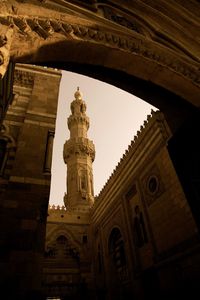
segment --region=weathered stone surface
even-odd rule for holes
[[[12,104],[9,108],[1,130],[0,139],[6,141],[6,150],[1,168],[0,188],[1,198],[1,212],[0,243],[6,254],[0,255],[0,262],[2,269],[0,281],[3,291],[10,284],[15,283],[12,290],[7,290],[9,300],[12,294],[27,300],[29,294],[41,292],[41,272],[44,247],[44,242],[50,185],[51,167],[50,167],[52,151],[46,151],[48,132],[55,129],[59,82],[61,77],[60,71],[47,69],[40,67],[21,65],[17,65],[15,74],[14,87],[15,98]],[[48,154],[48,172],[44,169],[45,157]]]
[[[63,67],[70,63],[88,64],[94,67],[101,66],[117,71],[124,72],[130,78],[136,77],[159,86],[180,96],[199,108],[199,85],[200,81],[199,66],[199,58],[200,50],[199,41],[194,37],[198,35],[200,25],[196,12],[200,5],[192,3],[185,8],[181,1],[173,4],[163,0],[162,7],[159,3],[140,1],[128,3],[125,8],[120,1],[116,3],[111,1],[109,5],[95,3],[96,11],[91,12],[79,7],[79,1],[76,6],[66,1],[59,6],[54,1],[19,3],[13,0],[6,5],[3,2],[0,21],[5,26],[14,26],[14,36],[10,52],[12,60],[24,62],[57,64],[62,63]],[[79,55],[79,46],[83,50]],[[109,58],[105,59],[107,55],[109,50]]]

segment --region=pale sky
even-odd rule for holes
[[[67,119],[71,113],[70,108],[70,104],[74,99],[74,94],[78,86],[83,95],[83,99],[86,103],[87,107],[86,113],[90,120],[90,127],[88,131],[88,138],[94,141],[96,152],[96,156],[93,164],[94,190],[95,195],[98,195],[115,167],[127,148],[137,131],[146,119],[152,109],[157,110],[146,102],[120,89],[113,86],[89,77],[66,71],[62,71],[62,76],[59,95],[58,107],[53,152],[51,190],[49,204],[63,205],[63,197],[66,190],[66,179],[67,169],[63,159],[63,146],[66,140],[69,139],[69,131],[67,125]]]

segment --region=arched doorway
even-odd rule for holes
[[[43,286],[45,295],[49,297],[54,297],[56,296],[64,298],[66,297],[70,298],[75,297],[79,292],[81,282],[80,263],[80,259],[78,250],[71,243],[68,238],[64,235],[60,235],[56,237],[56,240],[51,241],[51,243],[46,245],[44,264]]]

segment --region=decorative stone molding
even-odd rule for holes
[[[14,75],[14,85],[23,86],[23,87],[32,88],[34,83],[34,76],[28,72],[23,71],[18,69],[16,69]]]
[[[98,6],[98,9],[100,9],[103,11],[103,15],[105,18],[118,24],[129,29],[141,34],[144,35],[144,31],[141,25],[133,16],[125,14],[125,13],[119,10],[118,10],[111,6],[106,4],[100,4],[96,6]]]
[[[155,164],[144,176],[142,180],[142,183],[145,200],[148,206],[149,206],[154,202],[155,202],[158,197],[164,192],[165,188],[158,168]]]
[[[67,212],[80,214],[84,213],[89,213],[90,207],[92,207],[93,203],[94,203],[93,196],[90,195],[86,192],[79,191],[79,195],[75,195],[78,196],[78,201],[80,198],[86,201],[81,204],[80,202],[75,203],[75,205],[71,203],[73,199],[70,197],[69,197],[67,193],[65,193],[64,198],[64,202]],[[80,194],[80,197],[79,196]]]
[[[79,124],[86,125],[86,128],[89,129],[89,118],[86,116],[78,116],[70,115],[70,117],[68,119],[68,128],[70,129],[73,124]]]
[[[1,66],[4,62],[4,58],[2,52],[0,50],[0,64]]]
[[[71,139],[67,141],[66,142],[64,146],[64,160],[66,164],[68,160],[71,156],[72,155],[83,155],[87,154],[90,157],[93,162],[95,158],[95,147],[93,143],[93,142],[86,138],[78,138],[75,140],[71,140]]]
[[[107,28],[103,28],[101,29],[97,26],[94,27],[76,24],[71,24],[65,21],[55,19],[45,18],[18,16],[13,17],[11,14],[7,16],[0,16],[0,24],[5,24],[14,26],[16,34],[21,34],[21,39],[34,38],[30,35],[34,32],[34,37],[44,41],[53,36],[58,34],[67,39],[78,39],[95,43],[106,45],[112,48],[119,49],[134,54],[142,56],[170,69],[175,72],[185,77],[196,84],[200,85],[200,76],[198,66],[195,62],[191,64],[191,60],[189,56],[183,56],[166,47],[166,45],[162,45],[136,34],[131,36],[124,32],[117,33]],[[20,52],[18,48],[18,52],[13,55],[19,57],[24,55],[23,48]]]
[[[119,3],[116,6],[111,3],[105,4],[107,3],[101,3],[97,5],[98,9],[103,10],[103,16],[107,19],[118,24],[119,25],[124,27],[137,33],[142,35],[155,42],[161,45],[176,51],[179,54],[188,56],[197,61],[199,61],[199,58],[194,56],[191,51],[190,51],[184,47],[183,43],[178,42],[172,38],[167,30],[162,31],[155,26],[154,22],[151,23],[149,19],[145,19],[144,16],[137,15],[137,11],[127,9],[126,7],[121,7]],[[169,24],[174,20],[170,18]],[[150,11],[151,13],[151,8]],[[165,16],[164,17],[165,20]]]
[[[4,46],[7,42],[7,39],[6,34],[5,36],[4,34],[0,36],[0,47]]]
[[[0,30],[0,79],[3,77],[7,70],[9,62],[10,56],[10,51],[13,34],[13,25],[9,25],[7,29],[2,35]],[[1,26],[1,22],[0,20],[0,24]]]

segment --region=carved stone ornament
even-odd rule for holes
[[[121,12],[118,12],[117,10],[106,5],[101,5],[98,7],[102,8],[104,15],[105,18],[114,22],[129,29],[141,34],[143,34],[143,30],[141,29],[141,25],[137,22],[130,17],[132,16],[127,17],[126,15]]]
[[[93,142],[86,139],[85,142],[86,143],[74,143],[74,142],[70,140],[65,143],[64,150],[64,158],[65,162],[73,155],[87,155],[91,157],[92,161],[94,161],[95,157],[95,148]]]
[[[31,88],[33,86],[34,82],[34,76],[32,75],[28,72],[27,72],[20,70],[16,69],[14,75],[14,85],[17,85],[25,87],[29,87]]]
[[[6,34],[5,36],[4,34],[0,36],[0,47],[4,46],[7,42],[7,39]]]
[[[71,115],[68,119],[68,128],[70,129],[73,124],[80,124],[85,125],[88,130],[89,126],[89,118],[86,116],[79,116]]]
[[[149,206],[156,201],[158,197],[162,196],[161,195],[164,191],[165,190],[163,182],[158,168],[155,164],[145,175],[142,180],[142,184],[144,193],[145,200],[148,206]]]
[[[13,34],[13,26],[11,26],[7,28],[7,29],[4,33],[0,35],[0,79],[3,77],[7,69],[9,63],[10,55],[10,50]],[[1,27],[1,23],[0,25]]]
[[[50,42],[58,41],[68,40],[72,39],[77,40],[87,41],[91,43],[96,43],[113,48],[119,49],[135,55],[138,55],[155,62],[161,66],[164,66],[176,73],[180,74],[196,84],[200,84],[200,76],[197,61],[197,56],[193,57],[188,53],[185,55],[181,55],[168,47],[163,43],[156,43],[152,40],[148,39],[134,31],[141,31],[137,24],[135,29],[131,35],[123,30],[111,30],[98,20],[95,25],[89,20],[80,19],[80,24],[76,23],[75,18],[67,14],[62,16],[57,13],[54,17],[46,17],[34,15],[34,17],[23,15],[22,16],[10,13],[0,15],[0,24],[8,26],[11,25],[15,28],[16,47],[12,53],[13,57],[19,59],[23,57],[27,57],[31,58],[40,46],[48,44],[47,40],[50,39]],[[19,44],[26,45],[28,46],[20,49]],[[122,20],[128,26],[128,20]],[[90,25],[86,25],[88,21]]]
[[[0,50],[0,64],[1,66],[4,62],[4,58],[2,52]]]
[[[29,32],[33,32],[37,35],[39,39],[45,40],[53,35],[58,33],[69,39],[69,35],[73,38],[80,39],[86,41],[108,45],[113,48],[117,48],[135,54],[141,55],[146,58],[166,66],[170,69],[188,78],[196,84],[200,84],[200,80],[199,71],[189,63],[188,59],[180,57],[171,51],[167,51],[167,54],[164,50],[160,45],[156,45],[153,41],[143,39],[139,39],[131,37],[127,37],[126,35],[122,36],[104,29],[95,28],[95,29],[86,26],[75,24],[71,24],[54,19],[36,18],[30,19],[32,18],[17,17],[18,22],[14,22],[14,18],[10,15],[9,22],[11,24],[15,24],[20,32],[26,36]],[[0,24],[2,20],[0,17]],[[23,21],[23,26],[18,24],[22,24]]]

